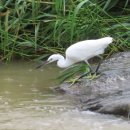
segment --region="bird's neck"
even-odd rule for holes
[[[62,55],[61,58],[58,60],[57,65],[58,67],[62,68],[66,68],[72,65],[74,63],[72,61],[65,59]]]

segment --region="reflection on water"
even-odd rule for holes
[[[7,65],[1,65],[0,68],[1,75],[0,76],[0,130],[125,130],[130,130],[130,126],[129,122],[122,119],[117,118],[113,116],[97,114],[92,112],[84,112],[78,111],[75,107],[74,103],[70,100],[63,98],[63,95],[57,94],[52,92],[50,88],[55,85],[54,80],[53,80],[57,75],[59,71],[57,67],[53,66],[49,66],[43,69],[38,70],[34,70],[35,65],[26,63],[15,63]]]

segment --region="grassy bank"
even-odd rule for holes
[[[52,53],[63,53],[66,48],[74,42],[86,39],[97,38],[110,35],[116,39],[116,43],[108,48],[107,54],[110,54],[114,52],[126,50],[130,48],[130,16],[129,18],[130,10],[130,4],[128,0],[105,0],[107,1],[101,0],[71,0],[67,1],[63,0],[25,0],[1,0],[0,3],[0,56],[1,60],[5,60],[9,61],[12,59],[21,58],[32,59],[37,58],[41,59]]]

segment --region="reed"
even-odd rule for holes
[[[1,60],[9,61],[13,59],[19,58],[30,59],[41,59],[52,53],[62,53],[69,46],[73,43],[81,40],[102,37],[110,35],[116,39],[116,43],[109,47],[106,54],[108,56],[113,53],[118,51],[122,51],[126,50],[130,48],[130,25],[129,21],[130,5],[129,0],[113,0],[115,1],[109,0],[72,0],[68,1],[62,0],[17,0],[2,0],[0,3],[0,55]]]

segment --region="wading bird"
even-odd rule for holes
[[[100,54],[103,54],[106,47],[111,43],[112,43],[113,39],[112,37],[106,37],[102,38],[93,40],[86,40],[78,42],[74,44],[67,48],[66,52],[65,53],[66,57],[65,59],[62,55],[58,54],[54,54],[50,56],[47,60],[47,61],[36,67],[36,68],[40,68],[41,66],[52,62],[57,61],[57,66],[61,68],[66,68],[76,63],[84,61],[88,66],[90,70],[91,74],[93,72],[91,67],[89,63],[88,62],[89,59],[96,56],[100,56]],[[94,73],[97,73],[100,65],[101,59],[100,61]],[[88,74],[88,73],[82,75],[78,78],[81,78]]]

